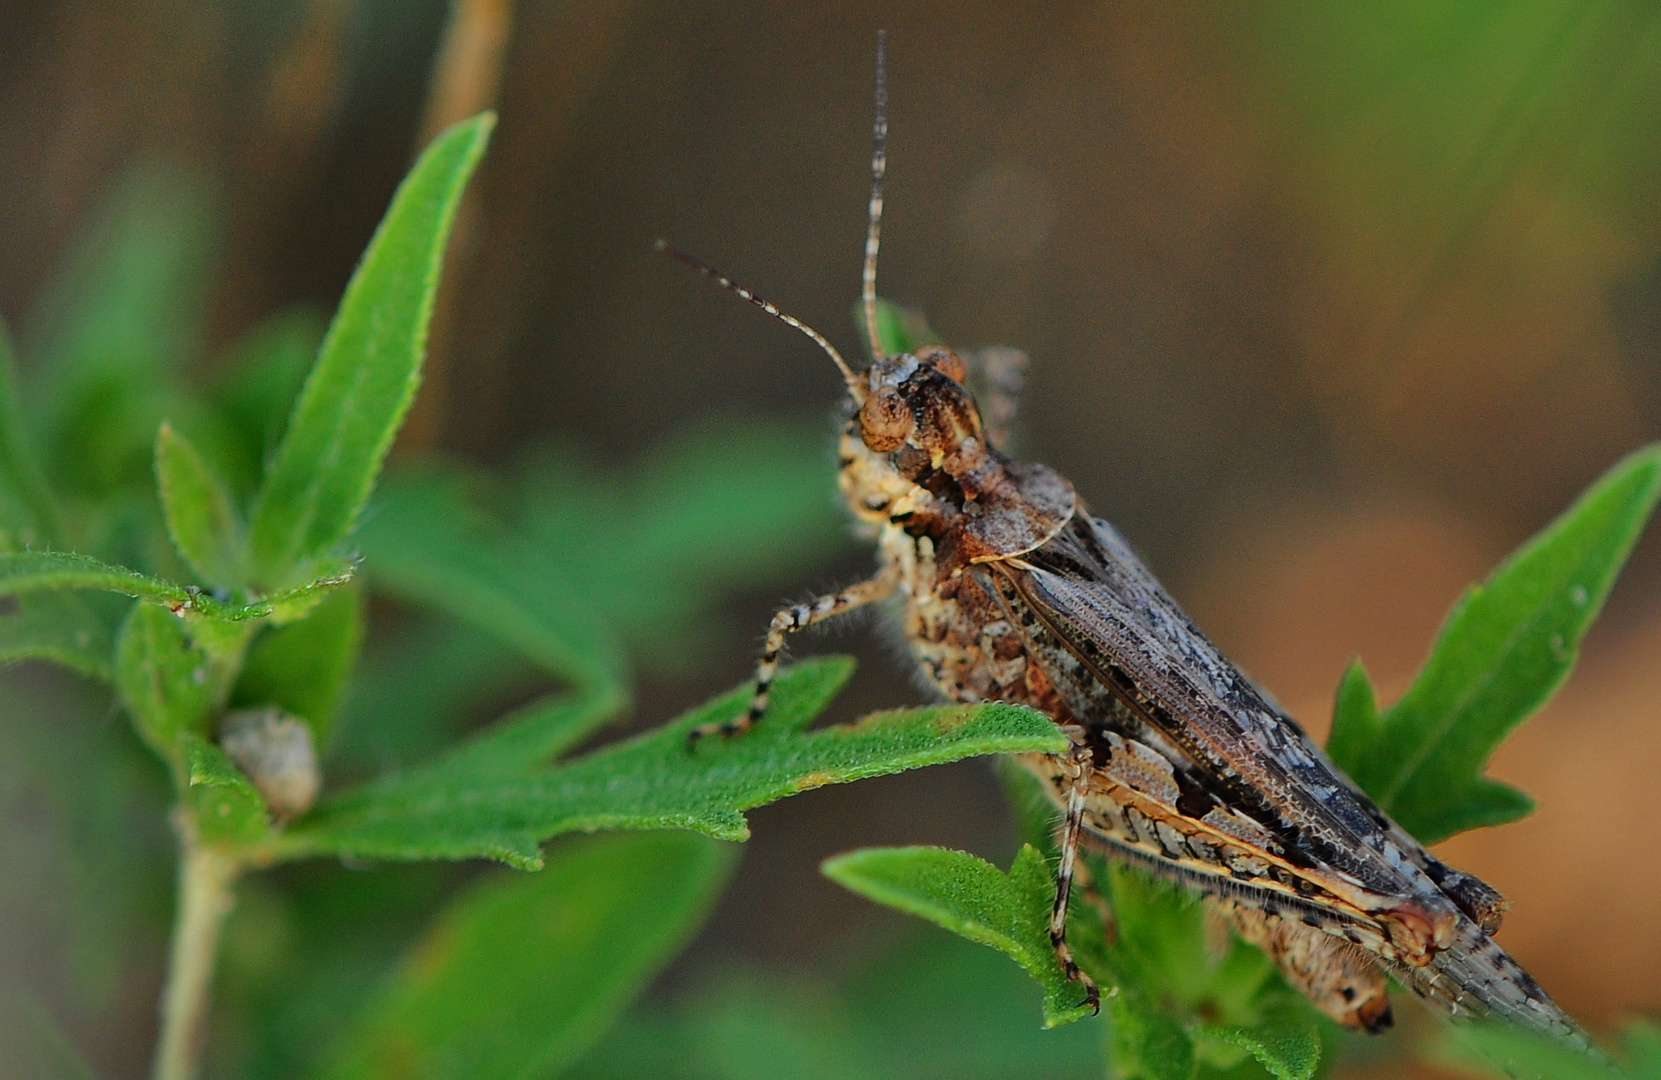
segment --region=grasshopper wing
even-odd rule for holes
[[[1375,952],[1427,1001],[1449,1014],[1495,1015],[1585,1044],[1586,1036],[1478,924],[1497,926],[1498,896],[1473,878],[1447,869],[1365,797],[1287,717],[1201,633],[1109,524],[1081,512],[1053,540],[1015,560],[988,563],[982,572],[1071,714],[1110,760],[1114,742],[1131,742],[1165,757],[1175,789],[1164,810],[1173,832],[1195,834],[1226,816],[1248,824],[1247,838],[1276,857],[1263,866],[1197,868],[1193,859],[1175,875],[1204,890],[1259,908],[1283,903],[1288,891],[1304,899],[1310,922]]]

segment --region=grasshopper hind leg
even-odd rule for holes
[[[1060,840],[1060,854],[1057,872],[1057,886],[1049,927],[1049,937],[1058,959],[1069,978],[1080,983],[1086,991],[1086,1003],[1100,1013],[1100,991],[1094,981],[1078,966],[1065,937],[1066,921],[1073,878],[1078,867],[1078,852],[1091,771],[1091,753],[1089,747],[1079,742],[1073,742],[1066,757],[1066,768],[1072,780]]]

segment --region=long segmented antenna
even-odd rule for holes
[[[835,363],[856,403],[863,404],[868,392],[863,381],[856,375],[836,348],[820,333],[800,320],[780,310],[777,306],[748,290],[698,258],[682,251],[662,238],[654,243],[654,249],[668,255],[802,333],[816,343]]]
[[[886,32],[878,30],[875,75],[875,102],[868,225],[862,279],[862,305],[867,336],[873,358],[879,360],[886,358],[878,326],[876,280],[883,201],[883,186],[886,169],[887,89]]]

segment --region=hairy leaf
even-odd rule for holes
[[[484,151],[495,117],[487,113],[447,129],[425,150],[400,187],[350,283],[303,390],[254,509],[250,533],[250,557],[256,580],[268,587],[289,587],[316,575],[315,563],[331,554],[353,528],[416,391],[445,247],[462,192]]]
[[[1091,1013],[1082,986],[1066,978],[1048,938],[1048,918],[1056,882],[1040,853],[1029,845],[1023,846],[1007,874],[974,855],[936,847],[874,848],[860,850],[826,860],[821,867],[827,876],[860,895],[923,918],[975,942],[1006,952],[1043,986],[1045,1027],[1059,1026]]]
[[[126,601],[111,597],[101,597],[65,592],[18,595],[15,610],[0,617],[0,664],[32,659],[53,662],[101,682],[110,682],[113,678],[111,659],[117,629],[125,617]]]
[[[307,584],[247,603],[223,601],[194,587],[183,586],[79,554],[63,552],[0,552],[0,596],[17,595],[47,590],[82,589],[112,592],[141,599],[165,608],[188,620],[200,619],[219,622],[235,622],[268,617],[280,623],[302,616],[331,590],[350,582],[354,567],[345,562],[321,566],[322,576]]]
[[[214,587],[227,588],[241,584],[241,526],[225,487],[188,440],[165,422],[158,431],[155,452],[156,479],[168,534],[180,555],[203,582]]]
[[[652,732],[548,769],[482,776],[468,744],[424,767],[381,779],[328,800],[285,832],[272,852],[279,859],[331,853],[374,859],[496,858],[517,866],[537,866],[539,842],[570,830],[681,828],[736,841],[750,835],[742,811],[812,788],[990,753],[1061,749],[1065,738],[1040,714],[1014,706],[943,707],[876,714],[852,725],[802,732],[852,673],[851,660],[830,658],[798,665],[780,678],[767,719],[754,730],[729,740],[710,738],[689,746],[691,728],[741,713],[750,690],[742,686]]]
[[[1269,1025],[1250,1027],[1215,1025],[1198,1028],[1195,1033],[1199,1038],[1221,1041],[1248,1051],[1277,1080],[1314,1080],[1321,1058],[1321,1043],[1318,1031],[1313,1026]]]
[[[1511,730],[1546,701],[1571,671],[1583,636],[1594,619],[1661,493],[1661,446],[1651,446],[1628,457],[1601,477],[1560,517],[1505,561],[1485,582],[1468,590],[1451,611],[1422,670],[1404,696],[1381,714],[1371,707],[1372,696],[1358,667],[1345,676],[1328,748],[1334,760],[1390,814],[1423,842],[1433,843],[1464,830],[1516,820],[1533,807],[1526,794],[1481,776],[1490,754]]]
[[[1160,1006],[1135,988],[1124,988],[1110,1000],[1112,1062],[1116,1076],[1132,1080],[1190,1080],[1195,1076],[1197,1066],[1193,1040],[1174,1011]]]
[[[1114,1075],[1161,1080],[1211,1074],[1221,1056],[1230,1070],[1250,1053],[1275,1075],[1307,1076],[1319,1060],[1320,1043],[1304,1037],[1324,1023],[1307,1003],[1283,984],[1262,952],[1236,939],[1219,953],[1194,895],[1090,852],[1081,852],[1080,880],[1089,879],[1112,912],[1115,931],[1109,935],[1096,904],[1077,887],[1069,910],[1068,941],[1079,963],[1102,986],[1103,1006],[1111,1021]],[[1053,857],[1056,810],[1030,772],[1008,762],[1003,772],[1026,846],[1007,876],[975,857],[936,848],[871,849],[828,860],[825,873],[862,895],[920,916],[1015,958],[1045,988],[1047,1025],[1073,1018],[1064,1009],[1083,998],[1078,986],[1066,982],[1048,942],[1047,927],[1056,884],[1043,859]]]
[[[507,1080],[554,1075],[581,1055],[686,942],[710,910],[735,861],[732,847],[685,834],[653,832],[584,838],[558,848],[538,875],[491,876],[453,900],[390,981],[322,1076],[336,1080],[394,1077],[430,1080],[487,1076]]]

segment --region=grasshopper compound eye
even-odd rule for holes
[[[914,431],[915,421],[911,408],[902,395],[892,387],[884,387],[867,398],[859,413],[859,427],[861,438],[871,450],[880,453],[887,453],[898,449]]]

